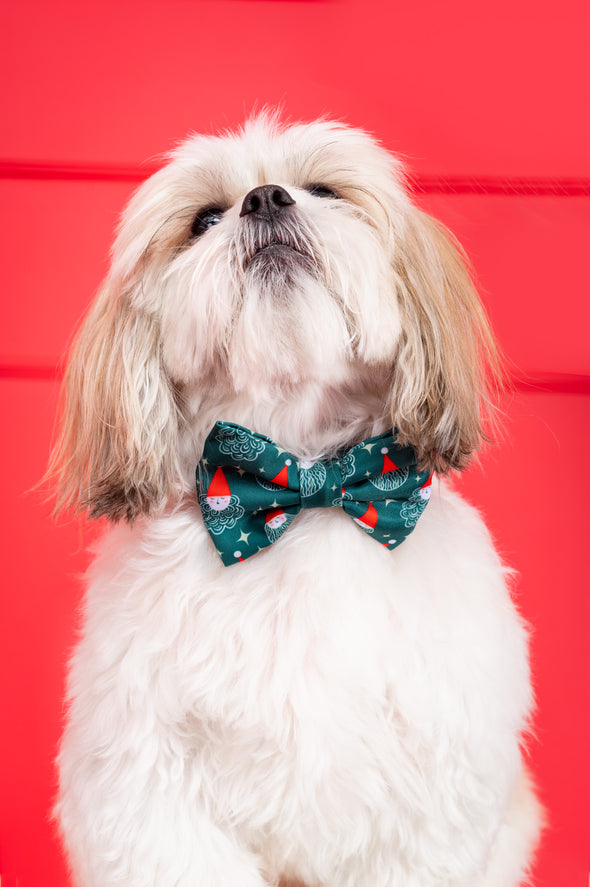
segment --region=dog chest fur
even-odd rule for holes
[[[310,883],[329,883],[334,872],[360,855],[379,858],[379,844],[397,847],[399,884],[448,883],[459,885],[457,859],[460,853],[466,885],[484,865],[486,852],[516,780],[520,762],[515,732],[522,728],[530,702],[524,633],[510,603],[496,554],[476,513],[440,484],[415,532],[400,549],[388,553],[369,539],[342,513],[332,510],[301,514],[289,534],[270,550],[241,565],[223,569],[193,509],[131,529],[118,528],[105,540],[88,596],[86,636],[76,655],[72,676],[74,702],[68,747],[69,767],[92,767],[93,791],[100,791],[110,770],[120,787],[149,808],[155,796],[188,791],[191,806],[207,810],[217,824],[260,853],[272,874],[290,870]],[[83,697],[76,694],[76,684],[88,687]]]

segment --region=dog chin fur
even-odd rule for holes
[[[217,420],[237,422],[269,436],[301,459],[325,457],[394,425],[424,465],[442,474],[465,465],[480,439],[487,363],[494,366],[494,346],[462,257],[445,232],[410,203],[399,163],[365,134],[327,121],[286,127],[271,115],[261,115],[234,135],[189,138],[133,198],[123,218],[108,279],[79,334],[66,376],[63,421],[51,468],[59,484],[58,508],[75,507],[112,520],[89,572],[82,635],[72,658],[68,688],[68,719],[59,756],[60,786],[56,814],[77,887],[288,887],[515,887],[526,879],[543,818],[522,758],[532,702],[525,627],[510,598],[509,579],[479,515],[443,480],[435,478],[430,503],[412,535],[395,551],[384,550],[338,509],[303,511],[277,544],[242,563],[224,568],[203,525],[194,490],[194,473],[206,435]],[[244,212],[246,194],[269,183],[286,190],[294,202],[264,217]],[[210,206],[221,210],[218,222],[195,237],[193,220]]]

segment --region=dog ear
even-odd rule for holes
[[[465,255],[450,233],[429,216],[412,206],[395,260],[395,269],[403,329],[396,356],[391,394],[393,421],[400,443],[412,445],[422,466],[442,473],[465,467],[474,451],[486,436],[482,429],[482,421],[493,422],[493,408],[490,390],[501,385],[503,375],[499,353],[484,310],[473,284]]]
[[[105,516],[115,521],[124,518],[131,521],[141,513],[151,513],[166,500],[175,484],[180,484],[180,472],[176,459],[180,412],[177,395],[162,364],[158,322],[144,310],[134,307],[129,294],[121,293],[111,284],[105,284],[76,338],[65,376],[62,394],[62,425],[50,462],[48,476],[57,481],[56,513],[71,507],[78,511],[87,510],[91,517]]]

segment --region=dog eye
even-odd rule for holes
[[[192,223],[191,232],[191,236],[194,238],[198,237],[206,231],[221,221],[224,211],[218,207],[209,207],[197,215]]]
[[[339,195],[334,191],[326,186],[317,184],[313,184],[306,187],[309,193],[317,197],[324,198],[339,199]]]

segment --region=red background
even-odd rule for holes
[[[4,5],[0,41],[0,81],[3,85],[0,154],[3,302],[0,347],[3,580],[0,628],[0,675],[3,683],[0,770],[0,875],[18,877],[19,887],[66,887],[67,875],[48,817],[55,785],[53,761],[61,727],[65,664],[74,639],[90,530],[75,523],[53,524],[40,494],[27,492],[44,472],[56,405],[56,370],[72,332],[103,277],[115,221],[132,190],[165,150],[191,130],[214,130],[240,123],[253,108],[282,102],[289,117],[307,119],[326,113],[374,132],[388,147],[404,154],[416,176],[418,201],[454,229],[472,258],[486,304],[515,375],[528,377],[505,402],[507,436],[457,482],[467,496],[481,506],[504,558],[519,571],[518,602],[532,628],[532,660],[539,709],[529,755],[551,822],[536,866],[537,887],[588,884],[589,711],[586,684],[588,522],[587,518],[590,361],[587,339],[590,316],[587,269],[590,228],[590,96],[587,54],[590,8],[585,0],[566,0],[545,8],[532,0],[498,0],[494,3],[373,0],[103,0],[94,3],[23,1]]]

